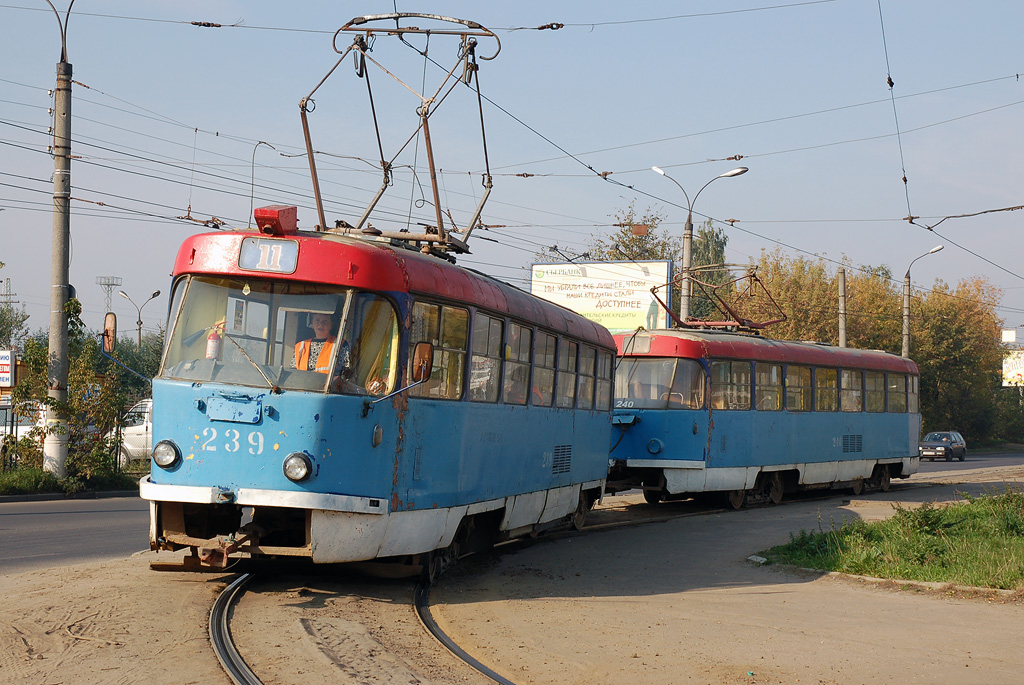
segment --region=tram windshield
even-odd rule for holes
[[[615,408],[666,409],[698,409],[704,406],[705,372],[696,360],[646,357],[621,357],[617,366],[615,378]]]
[[[195,381],[212,381],[257,387],[382,396],[396,388],[399,364],[399,330],[396,312],[388,299],[372,293],[326,285],[265,280],[191,276],[176,283],[171,309],[170,332],[159,377]]]

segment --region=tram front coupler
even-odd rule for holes
[[[245,547],[251,547],[258,546],[259,540],[263,533],[260,528],[250,523],[238,531],[227,536],[216,538],[216,546],[199,548],[198,552],[201,563],[220,568],[226,568],[230,555]]]

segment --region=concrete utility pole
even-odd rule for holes
[[[67,23],[74,0],[70,2],[63,24],[53,4],[46,0],[56,15],[61,32],[61,55],[57,67],[56,87],[54,93],[54,177],[51,264],[51,283],[49,331],[48,397],[58,403],[66,404],[68,373],[68,323],[64,308],[68,300],[69,288],[70,199],[71,195],[71,107],[72,65],[67,61],[66,38]],[[65,477],[68,451],[67,416],[51,407],[47,411],[47,430],[43,446],[43,469],[60,478]]]
[[[839,347],[843,348],[847,347],[846,332],[846,279],[845,268],[839,267],[837,272],[839,307],[839,322],[838,327],[839,343]]]

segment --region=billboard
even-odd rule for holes
[[[647,329],[668,328],[668,313],[658,305],[650,288],[664,285],[672,279],[672,268],[670,260],[645,261],[590,262],[584,263],[572,262],[531,265],[531,293],[566,307],[604,326],[613,333],[634,331],[640,326]],[[671,288],[659,289],[658,296],[670,306]]]
[[[15,384],[15,353],[11,350],[0,350],[0,387],[13,387]]]
[[[1024,386],[1024,351],[1010,351],[1003,357],[1002,372],[1003,379],[1002,382],[1003,387],[1016,386]]]

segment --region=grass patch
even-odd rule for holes
[[[927,503],[917,509],[904,509],[898,506],[894,515],[885,521],[869,523],[858,520],[843,523],[840,527],[816,533],[803,530],[791,537],[790,542],[759,553],[773,563],[785,563],[807,568],[892,579],[915,580],[1014,590],[1024,589],[1024,494],[1008,489],[1005,493],[974,498],[963,493],[963,501],[944,506]]]
[[[54,475],[39,468],[31,467],[24,467],[0,472],[0,495],[19,495],[57,493],[72,494],[84,491],[132,490],[138,487],[138,479],[124,474],[112,473],[97,474],[85,479],[80,477],[57,479]]]

